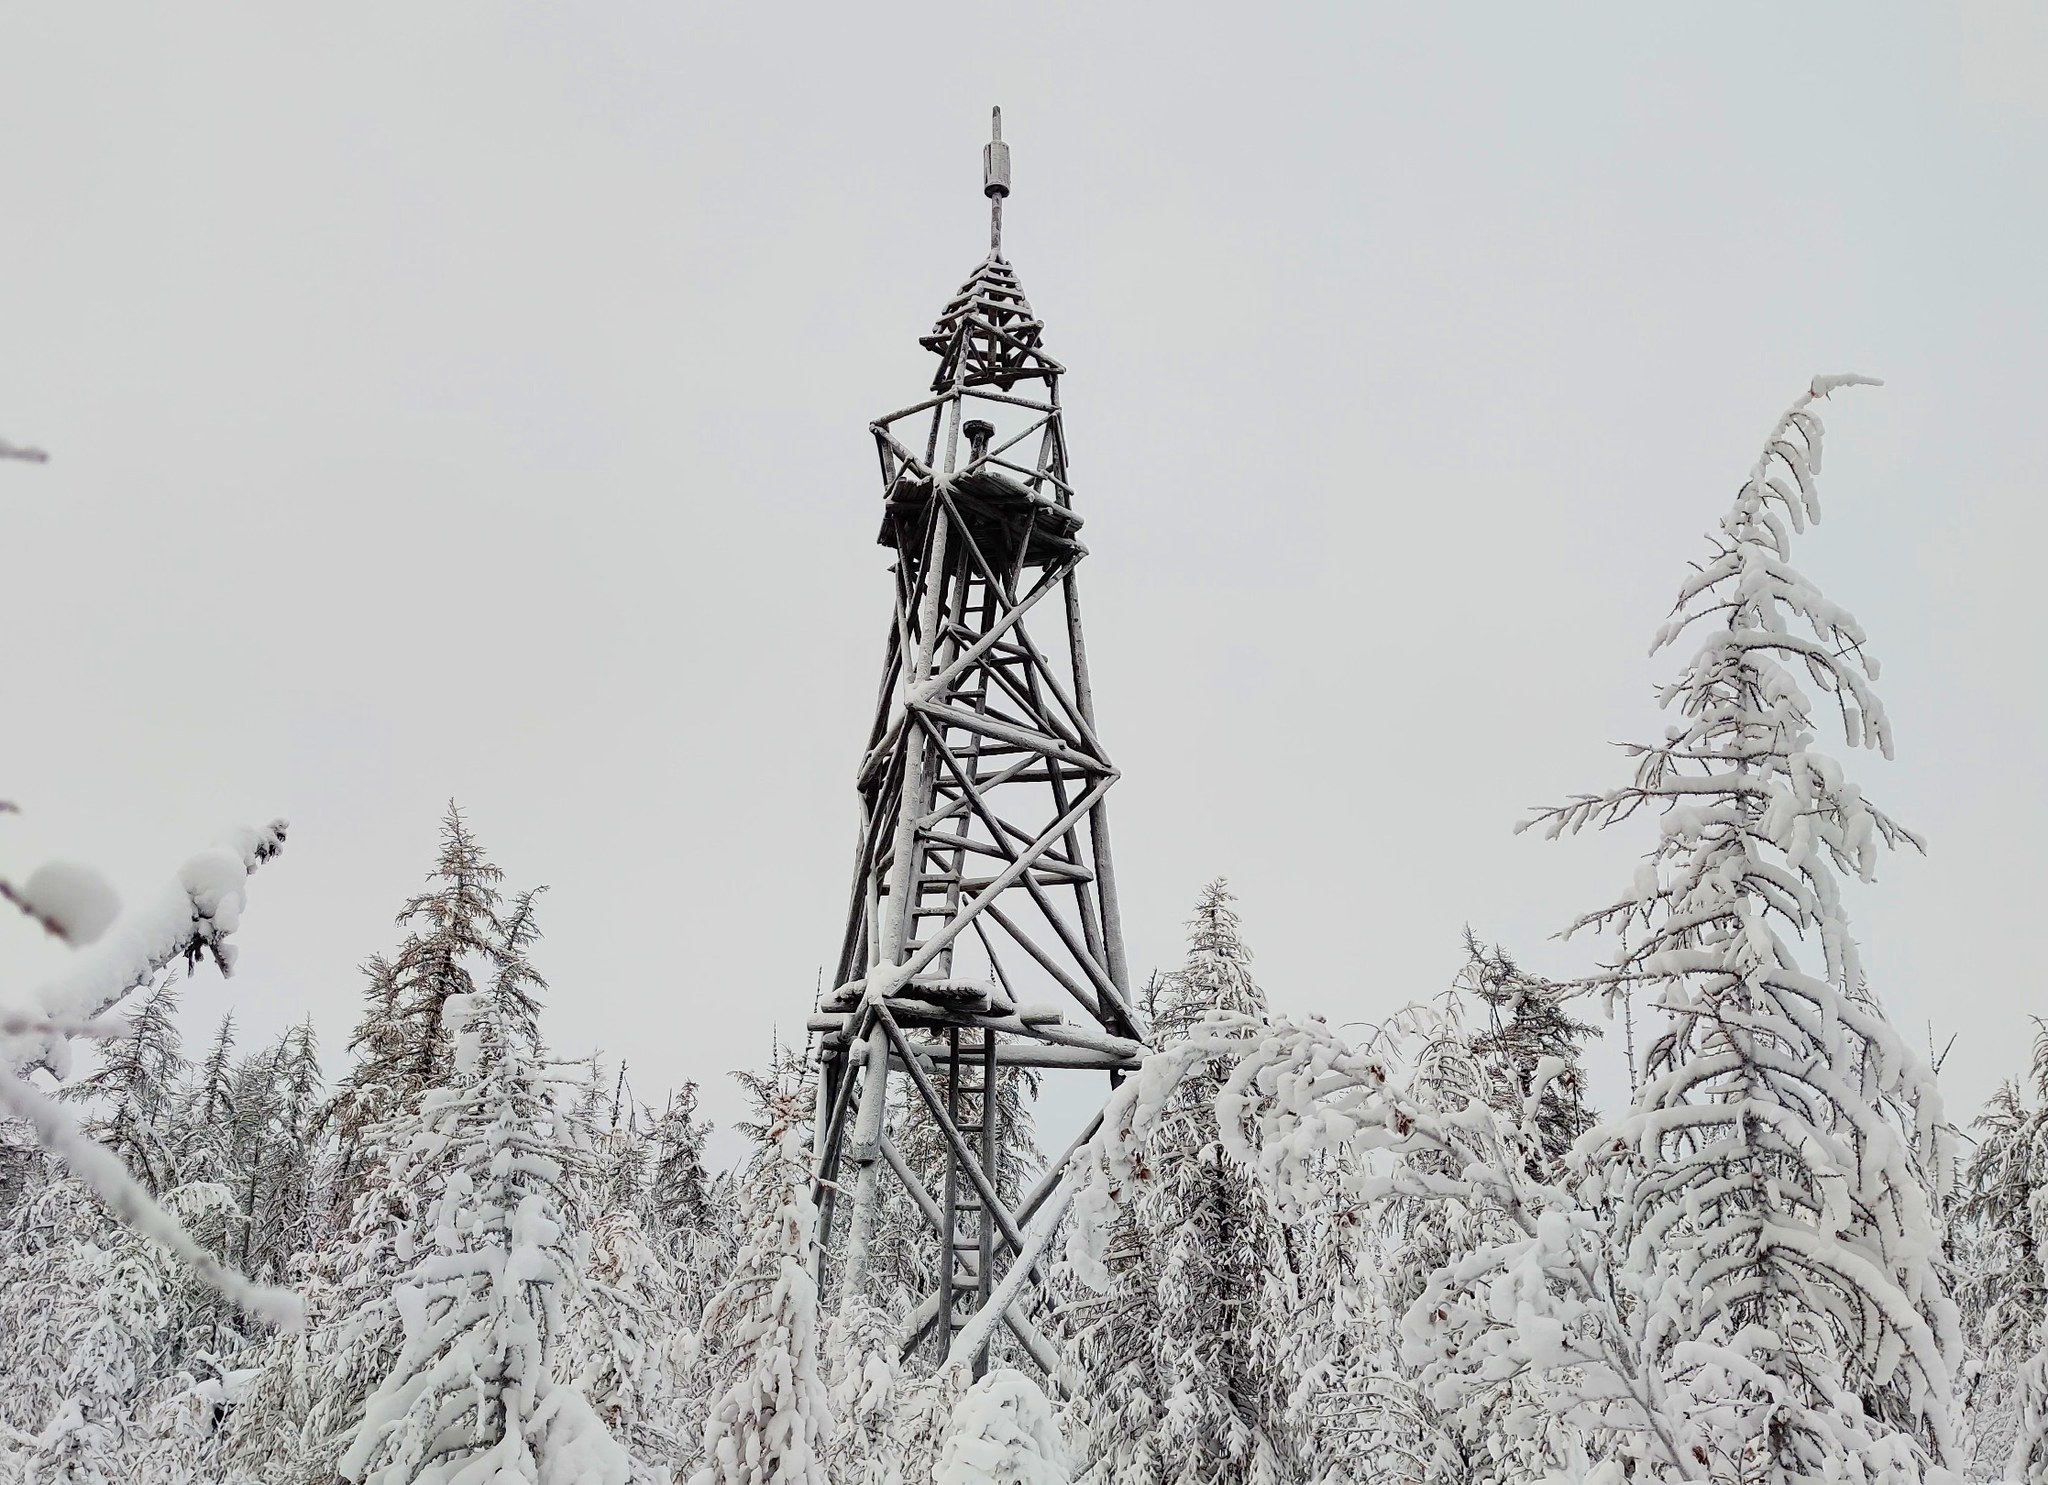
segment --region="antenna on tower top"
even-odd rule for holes
[[[991,253],[998,258],[1001,254],[1002,205],[1010,190],[1010,147],[1002,140],[1002,122],[1000,106],[992,110],[992,139],[984,148],[984,192],[991,202]]]

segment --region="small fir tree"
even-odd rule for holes
[[[819,1320],[817,1295],[810,1268],[810,1239],[814,1225],[801,1092],[786,1087],[762,1093],[761,1140],[741,1196],[747,1234],[732,1276],[704,1317],[705,1349],[718,1357],[717,1367],[724,1384],[706,1427],[703,1464],[693,1485],[830,1485],[825,1462],[832,1434],[829,1400],[818,1366]]]
[[[580,1263],[564,1224],[570,1183],[545,1077],[526,1043],[516,1004],[487,996],[450,995],[445,1003],[455,1082],[432,1090],[421,1109],[420,1133],[401,1157],[420,1164],[431,1198],[425,1225],[426,1248],[395,1293],[406,1336],[399,1362],[370,1400],[338,1472],[348,1480],[377,1485],[448,1485],[467,1480],[563,1485],[580,1482],[626,1485],[628,1462],[580,1392],[555,1374],[568,1329],[565,1307],[578,1293]]]
[[[849,1296],[831,1326],[828,1350],[833,1360],[828,1402],[837,1423],[830,1454],[830,1474],[836,1485],[903,1485],[902,1456],[898,1415],[901,1405],[900,1328],[888,1309],[862,1296]]]

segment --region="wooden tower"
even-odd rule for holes
[[[929,1343],[943,1352],[994,1296],[1003,1322],[1048,1370],[1052,1353],[1014,1296],[1033,1287],[1025,1277],[996,1289],[1092,1122],[1028,1193],[999,1193],[996,1079],[1004,1067],[1040,1068],[1043,1087],[1107,1073],[1098,1086],[1056,1090],[1063,1109],[1100,1101],[1144,1053],[1145,1030],[1130,1001],[1104,797],[1119,776],[1095,728],[1076,571],[1085,555],[1069,472],[1057,364],[1002,248],[1002,211],[1011,181],[999,110],[984,155],[984,188],[991,207],[991,249],[920,343],[938,358],[929,396],[873,423],[883,488],[881,544],[894,550],[894,602],[875,717],[856,780],[862,821],[837,978],[817,1017],[820,1279],[843,1296],[863,1294],[882,1181],[901,1182],[928,1228],[936,1285],[909,1319],[905,1354]],[[949,1155],[941,1188],[930,1190],[889,1137],[890,1080],[904,1079],[914,1116],[930,1120]],[[977,1375],[986,1366],[990,1314],[966,1340]]]

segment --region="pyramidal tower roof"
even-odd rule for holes
[[[1009,147],[1001,138],[1001,111],[993,109],[992,138],[984,150],[984,192],[991,204],[991,251],[948,304],[932,330],[919,343],[942,358],[932,386],[937,391],[953,385],[993,385],[1008,391],[1019,380],[1059,374],[1062,368],[1042,351],[1043,323],[1033,313],[1015,271],[1002,253],[1002,210],[1010,189]]]

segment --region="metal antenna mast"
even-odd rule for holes
[[[873,423],[885,501],[880,543],[895,550],[895,599],[875,717],[857,777],[862,823],[836,983],[817,1016],[820,1276],[844,1298],[864,1294],[884,1178],[901,1184],[926,1227],[936,1284],[908,1321],[905,1355],[931,1339],[943,1354],[1024,1247],[1023,1229],[1057,1189],[1065,1163],[1096,1126],[1092,1122],[1027,1194],[999,1189],[999,1082],[1004,1068],[1041,1068],[1043,1078],[1107,1074],[1100,1097],[1145,1054],[1145,1027],[1131,1006],[1104,797],[1118,776],[1096,732],[1075,569],[1083,558],[1058,390],[1063,368],[1042,350],[1042,331],[1002,250],[1002,215],[1012,176],[998,108],[982,161],[991,214],[991,250],[920,343],[940,359],[928,397]],[[947,1153],[940,1190],[912,1170],[888,1129],[890,1079],[906,1079],[909,1117],[929,1121]],[[1054,1356],[1021,1303],[1006,1304],[1003,1322],[1048,1371]],[[977,1376],[988,1362],[985,1341],[972,1359]]]

